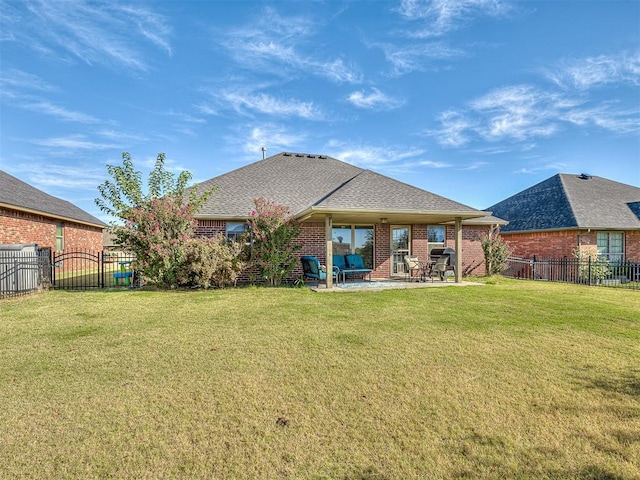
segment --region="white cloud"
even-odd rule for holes
[[[438,168],[436,169],[452,167],[451,166],[451,164],[443,162],[439,162],[427,160],[423,161],[421,161],[417,162],[417,165],[432,168]]]
[[[355,165],[365,168],[374,168],[380,170],[388,170],[399,163],[419,156],[423,154],[424,150],[416,148],[405,149],[392,147],[360,146],[351,143],[341,142],[333,140],[325,148],[329,155]],[[417,162],[412,162],[413,166]]]
[[[296,151],[300,149],[300,145],[308,144],[308,139],[306,134],[293,132],[284,126],[266,122],[260,122],[259,126],[249,124],[235,128],[234,135],[227,137],[230,150],[236,152],[239,150],[250,156],[254,161],[262,157],[261,147],[267,148],[267,156],[283,151]]]
[[[632,110],[622,110],[616,109],[614,104],[604,104],[597,107],[571,110],[564,115],[562,119],[578,126],[585,127],[592,125],[620,134],[628,134],[640,131],[640,109]]]
[[[386,59],[392,66],[392,75],[397,76],[403,75],[415,71],[424,71],[437,69],[440,61],[454,58],[464,56],[466,52],[450,46],[442,42],[428,42],[428,43],[408,45],[404,43],[400,46],[392,44],[379,44],[373,45],[382,49]]]
[[[477,17],[485,16],[496,17],[503,16],[512,10],[512,6],[508,3],[498,0],[403,0],[397,10],[405,19],[421,22],[420,28],[411,31],[409,35],[420,38],[437,37],[459,28],[470,22]]]
[[[41,146],[50,147],[58,149],[71,150],[100,150],[105,149],[118,148],[118,145],[95,142],[87,139],[85,135],[72,135],[65,137],[55,137],[40,139],[35,139],[31,140],[31,143]]]
[[[615,55],[602,55],[562,62],[553,72],[548,72],[547,77],[560,86],[567,88],[574,88],[578,90],[585,90],[612,84],[627,84],[636,86],[640,84],[640,53],[636,52],[632,54],[626,53]]]
[[[370,93],[366,93],[363,91],[355,91],[349,95],[348,100],[350,103],[359,108],[374,110],[389,110],[400,107],[403,103],[403,102],[385,94],[376,88],[373,88]]]
[[[216,32],[216,38],[234,60],[243,67],[251,71],[268,72],[275,75],[291,74],[292,72],[298,75],[311,75],[325,78],[336,83],[360,83],[363,75],[357,69],[342,58],[321,58],[316,54],[305,54],[305,48],[315,33],[315,23],[303,16],[291,17],[282,17],[272,8],[267,8],[247,26],[222,32]]]
[[[16,91],[28,91],[49,92],[58,90],[56,88],[38,76],[18,69],[8,69],[0,72],[0,86],[3,94]]]
[[[81,112],[72,111],[45,100],[35,100],[22,102],[20,105],[25,109],[38,113],[38,114],[52,116],[65,121],[69,121],[86,124],[94,124],[99,122],[99,119]]]
[[[41,0],[23,4],[25,8],[13,10],[12,14],[18,20],[2,26],[8,26],[13,40],[48,56],[68,61],[74,58],[90,65],[102,65],[139,71],[147,71],[149,51],[143,47],[150,44],[170,55],[172,52],[169,40],[171,29],[165,18],[144,7],[137,7],[108,3],[103,4],[74,0],[45,1]]]
[[[558,130],[557,120],[559,107],[559,98],[557,94],[541,91],[531,86],[525,85],[517,85],[497,89],[471,102],[471,108],[483,116],[483,122],[479,129],[480,133],[487,138],[499,140],[507,138],[522,140],[530,137],[549,136]]]
[[[32,163],[20,166],[20,171],[27,172],[28,182],[36,187],[47,191],[53,188],[61,188],[75,190],[87,190],[97,192],[97,186],[106,179],[106,170],[102,169],[82,167],[49,163]]]
[[[234,91],[229,91],[219,95],[217,99],[240,113],[249,110],[253,112],[275,116],[288,117],[294,116],[308,120],[323,120],[324,116],[320,109],[312,102],[306,102],[293,99],[289,99],[277,98],[267,94],[261,93]]]
[[[442,113],[439,117],[441,128],[427,132],[428,134],[435,137],[440,144],[444,146],[459,147],[466,144],[469,140],[469,135],[466,133],[475,128],[474,124],[463,115],[462,113],[450,110]]]

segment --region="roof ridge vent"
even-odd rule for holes
[[[322,155],[319,155],[318,158],[321,159],[327,159],[327,157]]]
[[[302,154],[297,153],[296,155],[295,153],[295,156],[300,158],[305,156]]]
[[[284,151],[283,156],[291,156],[291,153],[285,152]]]
[[[586,173],[581,173],[578,177],[580,179],[585,180],[589,180],[593,177],[592,176]]]
[[[308,156],[307,154],[307,158],[316,158],[316,156],[314,155],[309,154]]]

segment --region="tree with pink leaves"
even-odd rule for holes
[[[282,281],[295,267],[298,259],[295,254],[302,246],[297,240],[299,233],[299,225],[292,219],[291,213],[286,207],[261,197],[254,200],[255,208],[252,212],[249,221],[249,229],[252,241],[251,256],[251,262],[257,269],[261,277],[265,279],[272,286],[280,285]]]
[[[126,152],[122,154],[122,166],[107,165],[107,171],[113,180],[107,180],[97,188],[103,197],[95,200],[100,209],[114,218],[111,224],[116,244],[136,254],[135,268],[149,281],[165,288],[172,288],[179,285],[180,272],[184,270],[186,244],[193,238],[196,222],[193,215],[203,204],[214,191],[209,189],[198,196],[195,188],[191,189],[190,195],[186,197],[186,189],[191,177],[190,172],[183,171],[176,177],[164,169],[165,157],[163,153],[158,154],[154,169],[149,175],[148,184],[145,193],[141,173],[135,170],[130,155]]]

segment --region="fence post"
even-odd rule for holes
[[[588,275],[589,285],[591,285],[593,284],[592,275],[592,259],[590,255],[588,258]]]

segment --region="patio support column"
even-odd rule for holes
[[[455,217],[455,249],[456,253],[455,258],[455,283],[461,283],[462,281],[462,219],[459,217]]]
[[[332,215],[326,215],[325,220],[325,227],[326,249],[326,258],[325,262],[326,266],[326,288],[332,288],[333,284],[333,280],[332,273],[333,269],[332,252]]]

